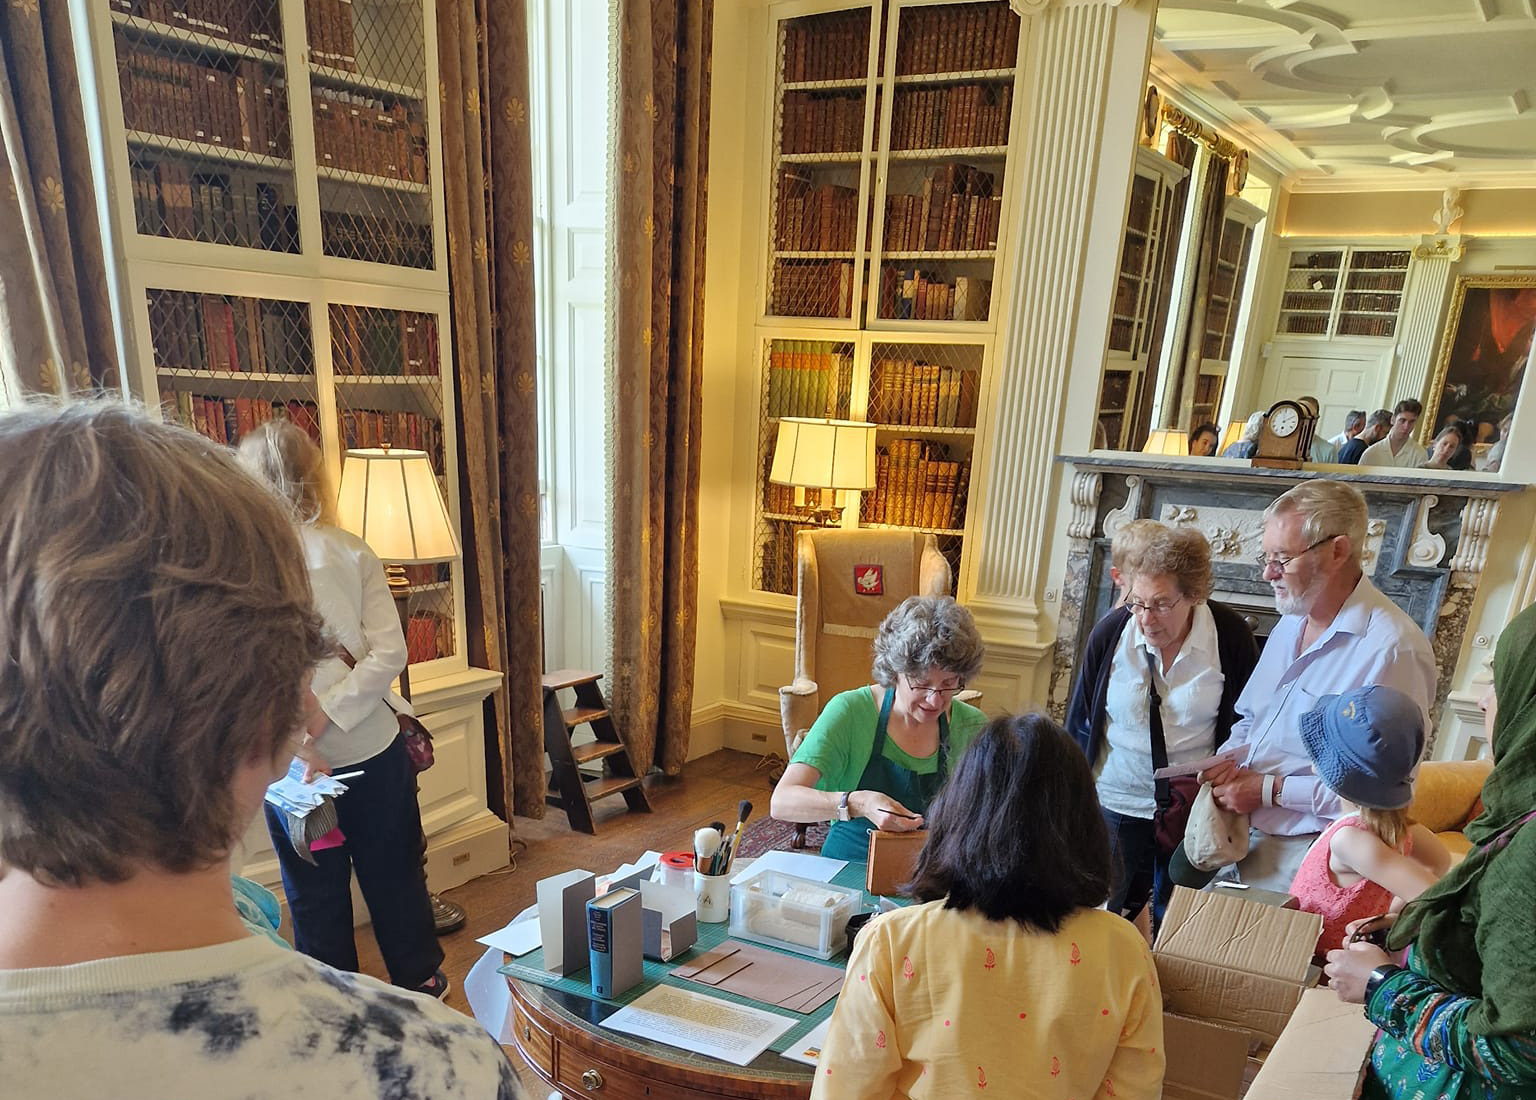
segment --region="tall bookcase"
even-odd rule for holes
[[[1210,288],[1201,345],[1201,367],[1196,382],[1190,426],[1216,421],[1233,354],[1256,227],[1265,214],[1261,209],[1237,196],[1228,196],[1220,238],[1217,244],[1216,268]]]
[[[459,503],[448,322],[449,312],[434,11],[422,0],[92,0],[76,29],[90,41],[100,144],[132,389],[171,417],[228,445],[265,420],[286,416],[319,441],[334,480],[345,448],[383,443],[427,451],[456,523]],[[463,574],[453,564],[411,567],[407,633],[414,703],[436,737],[437,765],[421,776],[419,792],[433,889],[447,889],[506,863],[506,825],[487,810],[482,701],[500,675],[470,667],[465,654]],[[263,829],[254,825],[246,837],[244,873],[275,887],[279,875]]]
[[[994,287],[1002,270],[1021,22],[1005,0],[935,3],[925,0],[781,4],[770,11],[773,65],[760,315],[755,334],[760,375],[752,586],[765,592],[794,592],[794,534],[815,521],[815,496],[797,509],[792,490],[767,482],[779,416],[858,418],[877,424],[877,487],[846,504],[861,525],[932,531],[960,579],[968,518],[966,506],[993,358]]]
[[[1292,250],[1290,255],[1282,297],[1277,332],[1327,337],[1346,336],[1387,339],[1394,337],[1403,299],[1410,256],[1409,251],[1343,246]]]

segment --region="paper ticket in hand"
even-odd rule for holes
[[[1153,772],[1154,779],[1163,779],[1195,774],[1214,767],[1220,763],[1229,762],[1240,765],[1247,755],[1244,748],[1239,747],[1223,750],[1207,758],[1183,764],[1171,765]]]

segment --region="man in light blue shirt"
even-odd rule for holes
[[[1257,665],[1237,703],[1238,720],[1224,748],[1245,748],[1248,754],[1243,766],[1224,764],[1203,774],[1221,808],[1251,815],[1254,845],[1237,870],[1243,882],[1284,891],[1315,835],[1344,812],[1339,798],[1318,779],[1299,733],[1299,717],[1314,707],[1320,697],[1370,685],[1390,685],[1414,700],[1426,717],[1436,689],[1436,668],[1429,642],[1418,625],[1375,587],[1360,567],[1368,517],[1364,496],[1346,483],[1321,479],[1301,484],[1279,497],[1265,512],[1262,567],[1283,617],[1270,635]]]

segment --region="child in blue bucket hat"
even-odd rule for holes
[[[1300,719],[1300,734],[1322,782],[1355,808],[1330,825],[1308,851],[1290,887],[1302,910],[1321,914],[1325,923],[1315,951],[1321,956],[1343,944],[1349,922],[1399,909],[1438,880],[1449,867],[1449,852],[1431,831],[1410,821],[1407,810],[1413,796],[1413,773],[1424,747],[1425,731],[1418,704],[1393,688],[1376,685],[1324,697]]]

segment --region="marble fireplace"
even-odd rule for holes
[[[1122,452],[1099,452],[1086,456],[1062,456],[1057,460],[1071,466],[1069,550],[1051,678],[1050,711],[1060,721],[1064,716],[1075,666],[1093,624],[1112,607],[1115,595],[1109,573],[1111,539],[1123,524],[1140,517],[1199,528],[1211,543],[1215,598],[1243,612],[1262,642],[1278,617],[1271,592],[1255,560],[1261,551],[1262,512],[1275,497],[1302,481],[1336,476],[1356,486],[1366,496],[1370,515],[1362,565],[1375,584],[1417,622],[1430,638],[1440,674],[1427,753],[1433,753],[1435,730],[1454,673],[1503,497],[1526,489],[1522,484],[1446,471],[1377,472],[1361,467],[1322,467],[1297,470],[1254,468],[1241,461],[1162,458]]]

